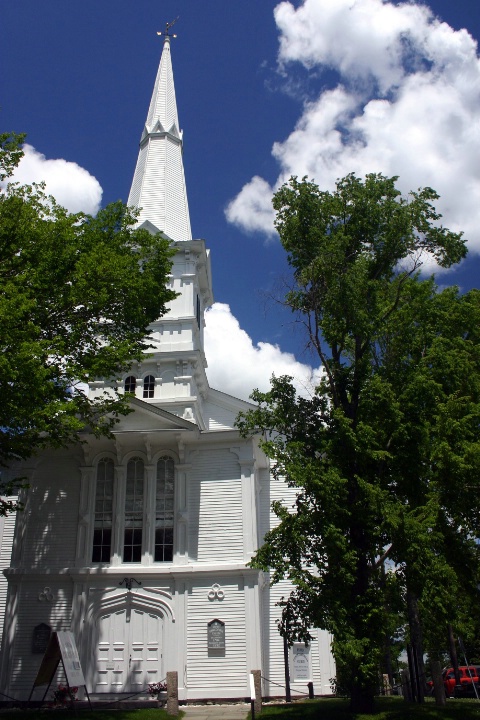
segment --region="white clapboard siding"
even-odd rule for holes
[[[141,191],[142,182],[147,158],[147,148],[139,153],[136,169],[128,201],[128,205],[133,205],[138,207],[138,203]]]
[[[28,567],[47,568],[71,567],[75,555],[78,519],[80,476],[77,463],[74,458],[65,454],[56,453],[54,460],[50,455],[50,460],[42,462],[36,470],[35,477],[31,482],[25,511],[26,530],[22,554],[22,564]]]
[[[237,415],[239,411],[233,411],[227,408],[211,403],[206,403],[204,409],[205,417],[208,418],[208,430],[219,430],[232,429]]]
[[[175,241],[187,241],[191,239],[191,234],[182,160],[182,152],[181,145],[166,136],[162,137],[153,137],[140,151],[139,157],[129,200],[129,204],[141,208],[138,223],[148,220],[156,227],[164,232]]]
[[[195,692],[198,688],[199,693],[197,697],[201,697],[201,689],[218,692],[218,697],[245,696],[247,685],[245,606],[244,591],[237,583],[227,582],[223,584],[221,578],[212,577],[210,582],[194,587],[188,598],[187,649],[188,654],[187,669],[187,683],[190,697],[195,697]],[[208,657],[207,634],[208,623],[216,619],[225,623],[225,634],[226,650],[225,657]],[[223,600],[208,600],[208,594],[214,583],[219,583],[225,595]]]
[[[16,519],[16,514],[12,513],[6,517],[0,519],[0,644],[2,636],[5,618],[5,609],[8,585],[7,581],[2,571],[10,566],[12,549]],[[15,501],[16,497],[10,498]]]
[[[287,581],[283,581],[270,588],[270,613],[269,664],[267,677],[274,682],[284,685],[285,679],[283,649],[283,640],[278,631],[278,622],[281,616],[281,609],[277,604],[283,597],[288,598],[292,585]],[[324,694],[329,692],[330,680],[334,673],[330,674],[328,667],[323,671],[320,661],[324,662],[324,657],[320,658],[319,645],[326,642],[328,649],[330,644],[327,635],[322,631],[311,629],[311,633],[314,638],[310,645],[310,658],[312,670],[312,680],[316,694]],[[307,683],[295,683],[291,682],[292,693],[308,693]],[[267,683],[266,693],[270,696],[285,694],[285,690],[272,684],[268,687]]]
[[[45,623],[51,627],[52,631],[69,630],[72,610],[72,592],[73,584],[64,577],[59,579],[46,576],[43,582],[34,581],[22,583],[19,592],[18,615],[13,641],[14,645],[14,656],[12,665],[9,669],[10,681],[10,693],[14,698],[24,698],[28,697],[43,656],[31,653],[33,631],[34,627],[41,623]],[[52,598],[47,600],[43,590],[48,585]],[[37,689],[36,693],[43,695],[46,687]],[[51,688],[56,687],[55,680]],[[8,633],[7,625],[4,634]]]
[[[201,562],[237,562],[243,560],[242,490],[240,476],[240,469],[237,457],[227,449],[199,451],[195,456],[189,480],[188,496],[189,500],[189,554],[191,559]]]
[[[166,205],[167,209],[166,224],[166,234],[173,239],[187,241],[191,239],[191,233],[184,174],[182,159],[182,147],[167,137],[166,140],[166,163],[167,169],[166,184],[167,198]]]
[[[278,622],[281,616],[281,609],[278,605],[282,598],[287,599],[292,589],[292,584],[287,579],[266,589],[264,604],[264,631],[269,634],[267,645],[269,649],[265,675],[275,683],[285,685],[285,675],[283,651],[283,640],[278,631]],[[315,694],[330,694],[330,680],[335,674],[334,662],[330,652],[331,638],[324,630],[310,629],[313,639],[310,645],[310,657]],[[281,479],[277,480],[272,478],[270,486],[270,506],[272,501],[281,501],[289,509],[293,511],[297,489],[288,487]],[[285,694],[285,690],[277,685],[265,683],[264,692],[269,696]],[[306,685],[298,683],[291,683],[292,694],[308,692]],[[278,519],[270,507],[270,529],[278,525]],[[268,622],[265,616],[268,608],[270,615]]]

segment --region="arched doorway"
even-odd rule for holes
[[[163,655],[164,620],[163,615],[130,603],[120,607],[112,608],[109,612],[99,615],[96,622],[95,661],[95,675],[92,690],[96,693],[109,693],[140,692],[147,689],[149,683],[158,682],[163,679]]]

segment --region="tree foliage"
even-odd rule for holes
[[[289,377],[273,378],[270,392],[252,394],[259,407],[238,417],[237,424],[243,433],[261,432],[263,449],[273,462],[273,474],[295,489],[295,506],[274,505],[280,523],[269,532],[253,563],[272,572],[273,582],[289,576],[295,587],[284,611],[284,631],[306,639],[309,624],[333,632],[335,656],[351,694],[354,710],[371,709],[386,628],[391,628],[387,599],[394,589],[398,596],[411,591],[430,614],[432,630],[457,611],[452,600],[460,587],[466,592],[473,587],[476,571],[474,537],[478,536],[478,504],[480,365],[478,338],[480,295],[476,290],[461,297],[455,287],[439,292],[432,279],[422,281],[417,273],[426,253],[445,268],[465,257],[466,249],[463,237],[443,227],[433,204],[438,196],[428,187],[403,198],[395,186],[396,179],[369,174],[364,181],[351,174],[337,183],[335,192],[322,192],[312,181],[292,179],[275,194],[276,226],[293,272],[293,283],[284,300],[305,328],[308,342],[323,364],[323,377],[311,397],[297,397]],[[396,565],[395,574],[381,572],[387,557]]]
[[[148,349],[148,324],[166,312],[166,303],[176,296],[167,286],[172,252],[166,239],[135,228],[136,215],[120,202],[108,205],[94,217],[81,213],[71,214],[44,194],[42,186],[24,186],[9,184],[0,194],[0,244],[2,259],[0,275],[0,464],[4,465],[13,459],[26,458],[47,445],[59,446],[76,440],[87,425],[93,433],[108,433],[120,413],[128,412],[128,400],[115,392],[115,381],[136,359],[140,360]],[[2,177],[9,176],[20,159],[23,136],[7,134],[0,137]],[[94,400],[88,398],[84,384],[95,378],[112,379],[112,392]],[[0,507],[0,513],[8,509],[8,503]]]

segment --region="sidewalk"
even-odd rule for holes
[[[245,720],[250,709],[250,704],[236,704],[220,705],[216,704],[214,705],[194,705],[180,706],[180,710],[185,711],[185,720]]]

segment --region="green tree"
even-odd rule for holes
[[[94,217],[81,213],[71,214],[43,193],[42,186],[24,187],[11,184],[0,192],[0,246],[2,258],[0,269],[0,464],[5,465],[14,459],[26,458],[45,446],[59,446],[75,441],[87,425],[92,433],[108,433],[121,413],[128,413],[128,398],[117,394],[115,379],[148,349],[148,324],[166,312],[166,304],[176,296],[166,285],[171,266],[172,251],[166,239],[135,228],[135,214],[120,202],[107,206]],[[7,134],[0,137],[1,176],[8,177],[21,157],[19,145],[24,137]],[[112,391],[94,400],[88,399],[84,383],[99,377],[112,380]],[[0,515],[13,505],[5,500],[0,506]]]
[[[478,293],[460,299],[456,290],[438,294],[432,280],[421,282],[417,273],[426,252],[446,268],[467,254],[462,236],[442,227],[432,202],[439,196],[428,187],[403,198],[395,186],[396,178],[368,174],[364,182],[352,174],[337,183],[334,193],[320,191],[312,181],[292,179],[275,194],[276,226],[293,272],[293,286],[284,299],[306,329],[308,343],[323,363],[323,378],[309,398],[297,397],[290,378],[273,378],[270,392],[252,394],[259,408],[239,416],[237,423],[243,433],[262,432],[262,447],[273,462],[273,473],[297,490],[294,508],[274,505],[280,523],[267,536],[253,563],[264,569],[272,568],[274,583],[287,575],[296,586],[284,611],[284,632],[293,627],[298,637],[305,637],[308,624],[328,629],[334,635],[334,654],[355,711],[372,710],[386,628],[391,628],[387,600],[392,584],[407,591],[407,573],[417,596],[425,595],[425,584],[420,584],[421,571],[438,567],[434,588],[446,573],[458,579],[454,566],[448,565],[448,538],[461,538],[462,550],[473,556],[467,528],[459,523],[468,516],[470,529],[475,512],[469,514],[465,499],[452,498],[447,477],[456,461],[457,478],[466,477],[477,462],[479,346],[473,328],[479,310]],[[401,570],[391,583],[383,577],[382,564],[389,556]],[[462,359],[462,370],[446,376],[458,352]],[[471,433],[462,447],[462,422]],[[444,338],[450,350],[445,357],[441,349]],[[466,371],[472,382],[462,380]]]
[[[480,463],[479,424],[480,420],[479,327],[480,298],[477,289],[462,296],[454,286],[438,293],[432,281],[412,284],[386,334],[384,346],[386,353],[379,371],[394,390],[401,416],[402,436],[392,437],[390,472],[395,481],[395,493],[399,502],[398,519],[391,532],[392,544],[390,556],[397,564],[397,574],[402,581],[409,611],[412,645],[417,645],[418,664],[424,663],[419,624],[422,628],[430,657],[439,656],[447,646],[447,630],[449,622],[463,635],[471,633],[469,615],[475,610],[472,606],[478,574],[477,548],[472,538],[479,536],[478,492]]]

